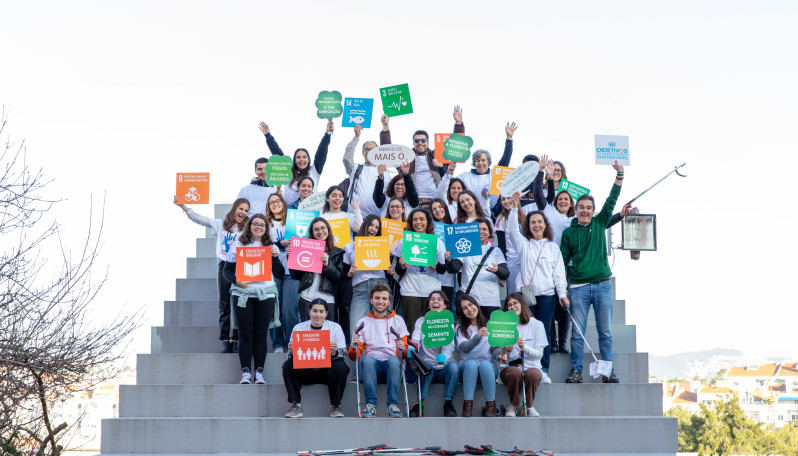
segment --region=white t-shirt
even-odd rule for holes
[[[362,213],[359,208],[352,213],[346,212],[333,213],[329,212],[322,213],[320,217],[328,221],[341,219],[346,218],[348,219],[350,231],[354,232],[358,232],[361,226],[363,221]]]
[[[353,287],[370,279],[385,279],[385,271],[379,270],[373,271],[365,270],[365,271],[357,271],[351,279],[351,286]],[[355,265],[354,241],[344,246],[344,263],[345,263],[351,266]],[[344,272],[348,274],[349,270],[348,269]]]
[[[476,299],[480,306],[489,307],[501,307],[499,280],[497,275],[491,272],[487,272],[486,268],[506,262],[504,256],[498,247],[494,248],[490,255],[484,263],[478,273],[476,269],[485,253],[493,246],[487,244],[482,246],[481,255],[461,258],[463,265],[461,271],[461,280],[460,289],[465,292],[473,276],[477,273],[476,278],[469,293]]]
[[[499,218],[497,217],[495,224],[495,228],[497,232],[505,232],[506,253],[505,257],[508,267],[512,269],[517,268],[521,265],[521,259],[514,245],[510,242],[509,235],[507,235],[507,219],[503,217]]]
[[[408,264],[405,273],[402,277],[400,283],[401,295],[411,297],[426,297],[433,291],[440,290],[441,283],[437,276],[434,265],[431,267],[424,267]],[[445,264],[445,245],[437,238],[437,264]],[[401,257],[402,253],[403,240],[400,240],[397,244],[393,254],[398,257]]]
[[[382,215],[382,207],[377,207],[373,198],[374,188],[379,176],[378,168],[375,166],[369,166],[364,164],[360,175],[355,183],[352,195],[352,201],[361,201],[360,209],[363,218],[373,214],[378,215]],[[357,165],[350,175],[350,186],[353,181]],[[349,208],[349,212],[354,212],[350,203]],[[385,179],[389,178],[386,174]],[[385,206],[388,206],[386,200]]]
[[[436,186],[435,181],[431,173],[433,172],[429,167],[426,154],[425,156],[416,156],[415,161],[415,174],[413,179],[419,198],[429,198],[431,199],[436,197]]]
[[[267,207],[267,201],[270,195],[276,193],[276,187],[266,187],[250,184],[241,189],[237,198],[245,198],[250,202],[249,215],[250,217],[256,214],[266,214]]]
[[[301,179],[301,178],[294,183],[289,185],[285,185],[283,189],[283,195],[286,202],[289,205],[298,200],[300,196],[298,188],[298,183]],[[315,163],[310,166],[309,177],[313,180],[314,184],[314,188],[318,188],[319,185],[320,175],[316,169]]]
[[[330,341],[335,341],[337,345],[338,349],[348,349],[346,342],[341,326],[333,321],[325,320],[320,330],[326,330],[330,332]],[[312,320],[306,320],[295,325],[292,331],[292,337],[294,331],[318,331],[318,329],[312,328]]]
[[[186,214],[190,220],[200,225],[208,227],[216,237],[216,253],[217,265],[226,260],[230,247],[240,234],[237,223],[233,227],[233,232],[229,232],[223,229],[224,219],[212,219],[197,213],[192,208]]]
[[[524,325],[520,324],[518,326],[519,337],[523,338],[525,345],[529,345],[534,349],[544,349],[548,344],[543,323],[532,317],[528,323]],[[532,368],[543,369],[539,359],[532,359],[532,357],[525,354],[523,366],[525,370]],[[520,358],[520,350],[518,345],[513,345],[513,349],[508,355],[508,362],[515,360]]]

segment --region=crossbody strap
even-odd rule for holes
[[[495,248],[494,246],[491,246],[482,258],[473,275],[465,292],[467,294],[469,294],[472,287],[474,283],[476,278],[485,262]]]

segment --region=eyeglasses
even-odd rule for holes
[[[509,301],[507,304],[507,308],[513,308],[517,306],[520,307],[520,302],[518,301],[512,300],[514,301]]]
[[[251,226],[255,228],[260,228],[265,229],[266,227],[266,225],[265,224],[257,223],[252,223]]]
[[[414,143],[427,143],[428,140],[424,138],[420,138],[422,139],[414,139]]]
[[[438,301],[442,302],[445,300],[442,297],[438,296],[433,296],[429,298],[429,301],[434,301],[438,302]]]
[[[553,171],[555,173],[562,173],[562,169],[554,168]]]
[[[388,207],[390,208],[388,209],[403,209],[403,206],[394,205],[392,205]]]
[[[281,201],[277,200],[272,200],[274,201],[270,201],[269,204],[271,206],[281,205],[282,203]]]

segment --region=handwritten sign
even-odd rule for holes
[[[271,247],[238,247],[236,253],[236,282],[243,282],[272,281],[271,255]]]
[[[374,99],[370,98],[349,98],[347,97],[344,102],[344,107],[342,121],[342,127],[354,127],[355,125],[359,125],[364,128],[370,128],[371,124],[373,109],[373,105]]]
[[[429,311],[425,314],[425,318],[422,324],[423,345],[428,348],[438,348],[446,346],[453,342],[455,335],[453,326],[454,320],[454,315],[447,309],[439,311]]]
[[[495,347],[508,347],[514,345],[517,341],[519,335],[517,327],[519,322],[518,316],[515,312],[496,310],[491,313],[490,318],[487,324],[487,329],[489,333],[488,341],[490,346]]]
[[[580,196],[591,193],[589,192],[591,191],[587,188],[576,184],[572,182],[565,179],[562,179],[559,187],[557,193],[561,191],[567,191],[576,202]]]
[[[505,178],[500,190],[501,196],[508,197],[512,196],[516,192],[522,192],[526,187],[530,185],[540,170],[539,162],[535,161],[529,161],[516,168]]]
[[[177,173],[176,184],[176,194],[178,197],[178,204],[209,204],[209,173]]]
[[[265,180],[267,184],[276,186],[289,184],[292,178],[292,160],[290,157],[277,155],[273,155],[265,166],[266,178]]]
[[[320,192],[312,194],[300,202],[297,208],[301,210],[312,211],[321,211],[323,208],[326,201],[326,192]]]
[[[470,149],[473,144],[472,138],[454,132],[444,143],[444,147],[443,158],[455,162],[466,162],[470,156]]]
[[[340,92],[336,91],[321,91],[318,96],[315,102],[315,105],[317,109],[317,116],[321,119],[333,119],[341,116],[343,111],[343,107],[341,103],[343,98]]]
[[[438,162],[442,164],[448,164],[452,162],[443,158],[443,154],[445,149],[445,141],[450,137],[452,133],[436,133],[434,136],[434,149],[435,157]]]
[[[491,181],[489,194],[494,195],[501,195],[500,191],[503,184],[505,180],[510,174],[514,169],[514,168],[505,167],[501,166],[494,166],[491,173]]]
[[[369,151],[367,155],[368,161],[375,165],[384,164],[389,167],[397,167],[406,162],[409,162],[415,159],[415,155],[412,149],[403,145],[391,144],[386,144],[374,148]]]
[[[409,264],[427,267],[434,266],[437,262],[437,247],[438,237],[433,234],[420,233],[409,231],[404,231],[401,257]]]
[[[380,90],[381,99],[383,107],[383,112],[389,117],[410,114],[413,112],[408,83],[399,85],[382,88]]]
[[[629,147],[629,136],[601,135],[595,135],[595,164],[612,165],[617,160],[620,165],[630,166]]]
[[[343,249],[345,245],[351,243],[351,232],[348,218],[339,218],[341,219],[328,220],[332,233],[331,233],[334,237],[334,242],[335,246]]]
[[[287,265],[289,269],[320,273],[323,268],[322,259],[325,252],[326,242],[320,240],[292,237],[290,244],[291,251],[289,256]]]
[[[307,237],[309,231],[310,223],[313,219],[319,216],[319,212],[315,211],[288,209],[285,232],[285,238],[300,237]]]
[[[406,223],[385,218],[381,218],[381,225],[382,236],[389,239],[390,246],[390,251],[394,251],[398,243],[402,238],[403,233]]]
[[[355,265],[359,271],[376,270],[387,270],[390,266],[390,262],[389,257],[390,253],[389,246],[389,239],[384,237],[356,237],[354,247]]]
[[[292,334],[292,343],[293,365],[294,369],[321,368],[327,368],[331,367],[331,360],[332,356],[330,342],[330,332],[326,330],[312,331],[294,331]]]

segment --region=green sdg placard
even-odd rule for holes
[[[556,193],[558,193],[561,191],[567,191],[575,201],[578,200],[579,197],[590,193],[590,190],[587,188],[576,184],[563,178]]]
[[[276,186],[289,184],[292,178],[292,158],[285,156],[273,155],[269,160],[265,167],[266,176],[265,180],[267,184]]]
[[[508,347],[514,345],[517,341],[519,335],[517,327],[519,322],[518,316],[515,312],[495,310],[491,314],[490,319],[487,324],[487,329],[489,333],[489,337],[488,341],[490,346],[495,347]]]
[[[341,116],[343,112],[343,107],[342,102],[343,98],[340,92],[336,91],[321,91],[314,105],[317,107],[317,116],[322,119],[333,119]]]
[[[462,135],[458,133],[453,133],[444,143],[444,151],[442,155],[444,159],[454,162],[466,162],[470,155],[470,149],[473,145],[473,141],[471,137]]]
[[[453,326],[454,320],[453,314],[449,310],[445,309],[441,311],[428,311],[425,316],[425,320],[422,324],[422,333],[424,337],[423,342],[424,346],[428,348],[438,348],[443,347],[453,342],[455,335]]]
[[[399,85],[382,88],[380,90],[381,99],[383,107],[383,112],[389,117],[391,117],[413,113],[412,103],[411,101],[408,83]]]
[[[408,264],[427,267],[435,265],[437,261],[437,243],[439,239],[435,234],[418,233],[410,231],[403,231],[402,257]]]

